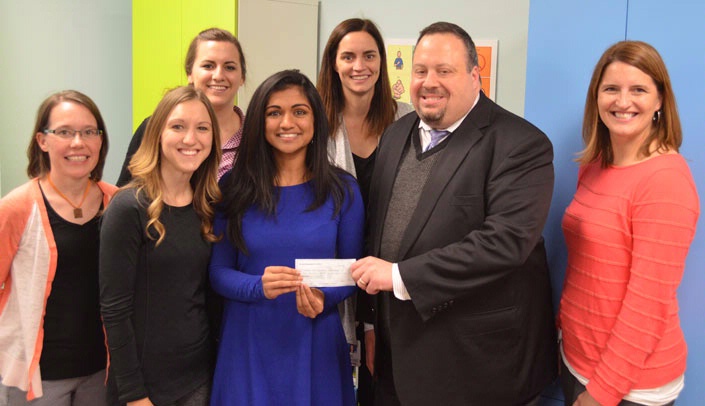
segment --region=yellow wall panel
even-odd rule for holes
[[[237,35],[236,19],[237,9],[237,0],[182,0],[182,36],[183,40],[182,45],[182,53],[184,57],[191,39],[197,34],[204,29],[212,27],[216,27],[228,30]]]
[[[237,33],[236,19],[237,9],[237,0],[132,0],[133,44],[133,131],[141,123],[143,119],[151,114],[166,90],[187,83],[183,65],[187,48],[191,40],[198,32],[210,27],[218,27]]]
[[[180,3],[166,0],[133,0],[132,8],[133,53],[133,130],[139,125],[144,118],[150,115],[163,95],[165,90],[178,85],[182,76],[180,43],[181,33],[181,10]]]

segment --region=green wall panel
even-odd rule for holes
[[[186,83],[186,77],[183,66],[185,55],[191,39],[201,30],[211,27],[219,27],[237,34],[237,0],[133,0],[133,115],[133,131],[141,123],[143,119],[151,114],[166,90]]]

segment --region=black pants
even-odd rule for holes
[[[387,382],[378,383],[375,387],[375,395],[374,402],[375,406],[402,406],[397,396],[396,391],[392,383],[387,381]],[[541,403],[541,395],[537,395],[529,401],[517,406],[539,406]]]
[[[389,337],[390,333],[389,326],[387,309],[389,297],[380,297],[379,308],[380,316],[378,327],[378,331],[376,345],[375,382],[374,391],[374,406],[402,406],[397,394],[394,382],[392,367],[392,352]],[[511,406],[539,406],[541,399],[540,393],[527,402]],[[429,385],[430,383],[419,382],[418,385]],[[389,292],[381,292],[380,295],[389,295]]]
[[[586,390],[585,386],[583,385],[572,375],[563,361],[562,361],[561,370],[561,374],[560,378],[565,400],[565,406],[572,406],[578,396]],[[622,406],[643,406],[645,405],[625,400],[623,400],[617,405]],[[673,406],[676,402],[673,401],[662,406]]]
[[[365,344],[364,329],[364,323],[360,322],[357,331],[357,337],[360,341],[360,350],[361,364],[358,370],[358,379],[357,400],[358,406],[373,406],[374,392],[374,380],[366,364],[366,353],[367,349]]]

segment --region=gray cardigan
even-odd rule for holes
[[[338,129],[328,144],[328,152],[331,163],[345,170],[354,176],[357,177],[350,145],[347,132],[341,115],[338,119],[339,121]],[[341,319],[343,326],[347,342],[352,345],[356,345],[355,324],[355,294],[338,305]],[[395,121],[401,117],[413,111],[413,106],[408,103],[397,102],[397,111],[395,115]]]

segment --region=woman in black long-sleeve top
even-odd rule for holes
[[[100,267],[101,306],[111,359],[109,396],[113,404],[144,405],[207,405],[210,388],[214,348],[206,308],[207,273],[211,243],[216,240],[212,232],[213,203],[220,199],[217,182],[220,142],[215,114],[206,96],[192,87],[180,87],[169,92],[159,104],[146,129],[143,142],[131,161],[130,170],[134,180],[118,193],[104,216],[101,234]]]

